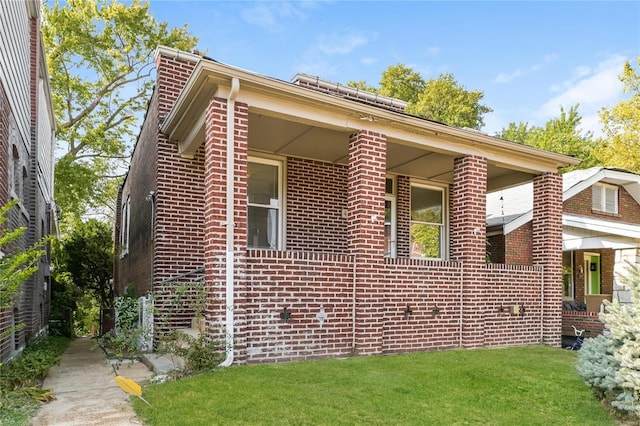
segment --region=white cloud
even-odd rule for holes
[[[619,98],[622,92],[622,85],[618,78],[626,57],[615,55],[598,64],[593,71],[589,73],[590,68],[582,66],[577,68],[574,74],[577,78],[571,81],[567,81],[560,84],[554,84],[552,88],[565,87],[562,92],[545,103],[539,110],[539,115],[550,116],[558,115],[560,106],[567,108],[579,102],[581,108],[599,108]]]
[[[517,69],[517,70],[509,74],[503,73],[501,73],[496,77],[495,81],[498,83],[507,83],[520,76],[523,75],[523,71],[519,69]]]
[[[613,55],[602,61],[594,67],[580,66],[574,70],[572,79],[553,84],[549,90],[558,94],[543,104],[534,114],[542,121],[558,116],[562,106],[566,111],[573,105],[579,104],[578,111],[582,118],[581,127],[583,131],[592,131],[596,136],[601,133],[598,112],[602,107],[612,105],[618,102],[623,96],[623,87],[618,77],[621,73],[623,65],[627,58],[620,55]]]
[[[319,37],[316,46],[317,50],[324,54],[329,56],[336,55],[345,55],[350,53],[357,48],[366,45],[368,42],[368,38],[361,34],[354,33],[342,34],[334,33],[332,34],[326,34]]]
[[[533,73],[539,71],[544,68],[545,65],[551,62],[557,58],[557,54],[553,53],[545,55],[541,63],[537,63],[525,69],[518,68],[512,72],[503,72],[499,73],[495,80],[496,83],[507,83],[512,81],[515,79],[530,73]]]
[[[265,29],[271,31],[279,31],[285,29],[285,23],[281,22],[290,19],[302,20],[306,18],[304,11],[294,3],[284,1],[280,2],[268,3],[264,2],[256,3],[253,7],[242,9],[241,14],[242,18],[248,23]]]

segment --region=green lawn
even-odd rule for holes
[[[154,407],[149,407],[137,399],[133,405],[141,419],[150,425],[270,424],[275,425],[355,424],[418,425],[616,425],[575,372],[576,352],[541,346],[482,350],[461,350],[390,356],[364,357],[234,367],[159,385],[147,386],[143,395]]]

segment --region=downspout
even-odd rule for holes
[[[459,347],[463,349],[463,335],[464,313],[464,262],[460,262],[460,285],[459,304],[460,308],[459,317]]]
[[[544,343],[544,307],[545,293],[544,295],[545,287],[545,282],[544,284],[545,277],[544,270],[544,266],[541,266],[541,272],[540,270],[541,276],[541,309],[540,332],[540,343]]]
[[[235,226],[234,219],[235,212],[234,207],[234,179],[235,133],[235,102],[240,86],[238,78],[233,77],[231,81],[231,88],[227,100],[227,130],[226,139],[227,143],[226,194],[226,296],[226,343],[225,347],[226,357],[219,367],[228,367],[232,365],[234,358],[234,230]]]
[[[352,355],[356,355],[357,347],[356,348],[357,343],[356,334],[357,329],[356,320],[357,310],[356,306],[357,300],[356,298],[357,294],[357,257],[354,252],[353,256],[352,277]]]

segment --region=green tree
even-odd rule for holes
[[[425,81],[419,73],[408,67],[403,64],[396,64],[398,65],[388,67],[383,73],[379,85],[378,93],[385,96],[403,100],[409,103],[414,103],[418,102],[419,97],[425,88]]]
[[[125,163],[129,156],[127,142],[135,139],[139,117],[144,110],[152,89],[153,53],[158,44],[185,50],[192,49],[198,39],[189,34],[186,27],[169,29],[167,23],[157,21],[150,15],[148,2],[139,0],[123,3],[113,0],[68,0],[63,6],[56,0],[52,6],[44,5],[42,31],[50,78],[50,83],[57,124],[58,158],[55,170],[56,188],[55,198],[65,214],[80,217],[88,210],[114,209],[117,180],[123,172]]]
[[[371,87],[364,81],[349,81],[347,85],[403,100],[408,104],[405,112],[424,118],[457,127],[464,128],[481,129],[484,124],[483,115],[492,111],[489,107],[480,103],[485,94],[481,91],[469,91],[457,82],[451,73],[440,74],[437,79],[424,80],[420,73],[403,64],[391,65],[384,71],[378,88]]]
[[[480,130],[484,125],[483,115],[494,110],[480,103],[485,94],[481,91],[468,91],[465,87],[458,84],[454,78],[453,73],[441,74],[437,79],[431,79],[426,82],[424,90],[419,96],[416,103],[410,103],[407,112],[435,121],[441,122],[456,127]]]
[[[115,292],[110,282],[113,272],[113,251],[112,230],[110,226],[96,219],[90,219],[79,224],[66,236],[62,240],[60,259],[61,268],[66,272],[75,286],[84,292],[88,292],[95,296],[103,309],[109,309],[113,307]]]
[[[612,108],[603,108],[600,113],[600,119],[603,126],[604,140],[601,147],[595,154],[597,158],[608,166],[614,166],[640,173],[640,73],[634,69],[630,62],[626,62],[620,78],[624,86],[624,93],[630,94],[628,98],[621,101]],[[637,63],[640,68],[640,57],[637,57]]]
[[[14,301],[14,297],[19,290],[21,285],[34,273],[37,271],[39,259],[45,254],[41,247],[43,242],[22,250],[18,244],[21,240],[26,229],[24,227],[12,229],[7,226],[8,214],[11,209],[16,205],[17,201],[12,201],[0,208],[0,308],[4,308],[12,305]],[[11,332],[11,330],[0,332],[0,338]]]
[[[586,168],[599,165],[599,161],[594,155],[598,147],[598,141],[594,139],[592,133],[582,134],[579,126],[582,119],[578,112],[579,104],[570,108],[568,112],[561,107],[559,117],[550,119],[543,127],[531,126],[527,123],[511,123],[497,134],[497,137],[530,146],[577,157],[583,161],[576,168]],[[568,171],[574,168],[569,168],[564,171]]]

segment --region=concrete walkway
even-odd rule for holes
[[[42,388],[52,389],[54,395],[57,399],[42,406],[30,423],[34,426],[76,426],[95,425],[122,426],[142,424],[136,417],[129,401],[129,397],[114,381],[115,373],[95,339],[79,338],[72,341],[62,357],[59,365],[51,368]],[[122,364],[119,368],[119,374],[143,385],[154,375],[142,362]]]

